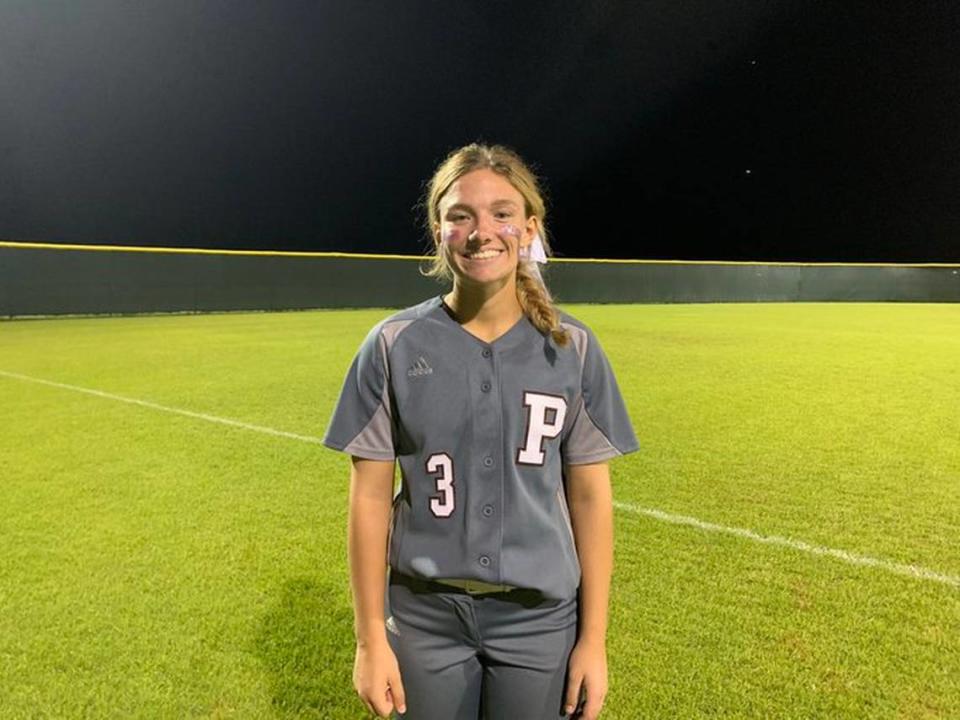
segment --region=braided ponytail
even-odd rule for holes
[[[569,332],[560,325],[560,318],[549,291],[540,277],[534,263],[520,262],[517,268],[516,284],[518,300],[524,312],[536,328],[544,335],[550,334],[556,344],[561,347],[566,347],[570,340]]]

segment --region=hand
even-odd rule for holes
[[[389,717],[394,708],[401,714],[406,713],[405,694],[396,657],[388,643],[384,641],[370,644],[357,645],[353,677],[354,688],[370,712],[380,717]]]
[[[604,640],[592,641],[580,639],[576,644],[570,656],[568,664],[564,711],[569,714],[573,713],[577,708],[581,693],[585,694],[586,702],[574,717],[584,720],[597,720],[608,689],[606,650]]]

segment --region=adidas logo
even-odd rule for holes
[[[407,373],[409,377],[413,377],[427,375],[431,374],[433,371],[424,358],[420,356],[415,364],[409,369]]]

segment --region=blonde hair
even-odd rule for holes
[[[426,276],[453,281],[454,275],[434,228],[440,223],[439,205],[442,198],[456,180],[472,171],[485,168],[492,170],[505,178],[523,197],[526,217],[536,217],[541,241],[546,255],[551,255],[545,224],[545,203],[535,174],[514,151],[504,146],[473,143],[452,151],[438,167],[429,182],[423,202],[426,211],[425,226],[433,242],[433,252],[429,269],[421,272]],[[516,276],[517,298],[524,313],[542,334],[551,336],[558,346],[565,347],[570,341],[569,333],[560,324],[560,317],[551,295],[533,262],[521,260],[517,265]]]

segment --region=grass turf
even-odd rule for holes
[[[344,538],[348,460],[322,447],[0,375],[0,475],[4,485],[0,521],[0,717],[253,717],[364,718],[351,687],[352,633]],[[611,464],[616,500],[960,576],[960,307],[934,304],[747,304],[739,305],[564,306],[594,328],[618,374],[643,449]],[[617,510],[617,552],[609,643],[611,689],[603,718],[950,718],[960,714],[960,587],[896,574]],[[353,353],[371,325],[391,310],[17,321],[0,323],[0,370],[311,436],[321,436]]]

